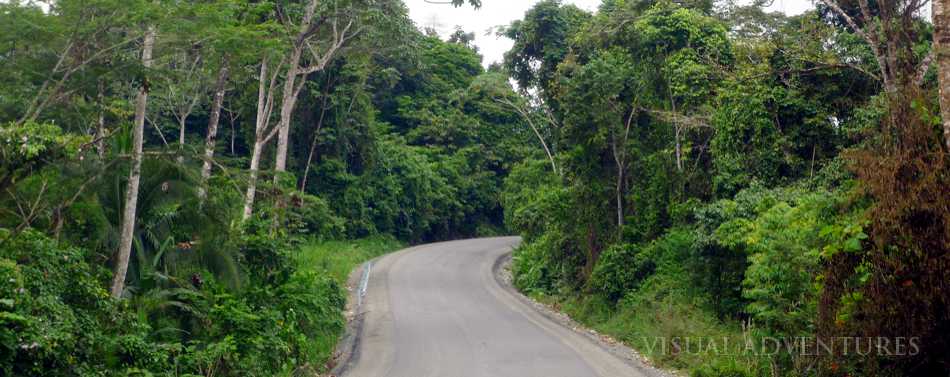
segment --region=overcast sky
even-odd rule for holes
[[[478,11],[467,5],[456,9],[450,5],[429,3],[424,0],[405,0],[410,12],[410,16],[420,28],[433,27],[444,37],[451,33],[457,26],[461,26],[464,31],[477,33],[475,42],[484,58],[482,63],[486,66],[503,58],[503,53],[511,47],[512,42],[506,38],[496,37],[493,28],[497,26],[506,25],[514,20],[521,19],[526,11],[540,0],[482,0],[482,6]],[[799,14],[813,7],[811,0],[775,0],[769,10],[782,11],[790,15]],[[594,11],[600,3],[600,0],[566,0],[562,2],[573,4],[583,9]]]

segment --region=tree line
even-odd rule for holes
[[[523,291],[554,302],[585,323],[631,344],[661,365],[686,370],[697,376],[754,376],[939,375],[947,373],[947,304],[950,300],[946,278],[950,233],[947,102],[947,58],[942,52],[948,21],[944,2],[823,0],[797,17],[764,11],[763,4],[702,1],[603,1],[594,13],[554,0],[540,2],[502,32],[515,42],[503,65],[529,101],[537,138],[552,153],[517,164],[506,180],[502,198],[507,226],[523,235],[524,243],[514,255],[515,284]],[[762,344],[760,340],[804,339],[812,351],[789,347],[780,352],[682,351],[683,338]],[[855,352],[854,347],[814,353],[815,346],[841,339],[916,339],[920,352]]]
[[[544,0],[499,33],[515,43],[502,62],[484,69],[471,34],[459,29],[445,40],[412,24],[402,1],[231,0],[177,1],[61,0],[53,2],[10,1],[0,4],[0,363],[5,375],[287,375],[325,371],[332,362],[332,348],[343,327],[344,289],[330,275],[332,258],[306,268],[297,262],[314,241],[388,235],[409,243],[518,232],[525,242],[514,254],[515,285],[529,294],[557,303],[576,318],[647,352],[646,338],[721,337],[738,341],[769,339],[916,338],[919,352],[860,354],[843,350],[818,355],[790,350],[771,354],[647,353],[653,361],[700,376],[785,375],[946,375],[950,182],[947,153],[950,148],[950,60],[941,53],[948,22],[944,2],[820,0],[809,12],[793,17],[763,11],[763,3],[605,0],[594,13],[554,0]],[[480,2],[455,0],[431,6],[480,6]]]
[[[417,30],[401,1],[164,1],[64,0],[52,2],[13,1],[0,4],[0,273],[0,369],[4,375],[294,375],[325,372],[332,364],[333,347],[343,328],[345,295],[335,262],[367,253],[343,248],[316,264],[311,254],[322,241],[387,236],[410,243],[505,233],[499,197],[503,180],[515,162],[534,152],[523,116],[505,104],[522,104],[500,67],[485,69],[470,36],[462,32],[443,40],[435,32]],[[480,6],[474,1],[431,6]]]

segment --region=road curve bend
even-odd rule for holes
[[[518,236],[464,240],[421,245],[383,257],[373,264],[360,310],[362,318],[352,355],[339,370],[343,377],[585,377],[654,376],[654,370],[618,357],[588,338],[553,321],[530,306],[495,278],[493,266],[520,242]]]

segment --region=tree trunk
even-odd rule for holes
[[[542,146],[545,152],[554,173],[560,176],[561,174],[557,167],[556,161],[552,152],[545,140],[540,133],[539,130],[531,119],[529,113],[514,103],[506,99],[495,99],[495,101],[507,105],[511,107],[522,116],[528,124]],[[552,127],[555,124],[553,118],[549,118],[549,123]]]
[[[282,103],[278,128],[278,138],[275,157],[275,173],[286,172],[286,164],[288,155],[289,137],[292,116],[298,96],[306,78],[306,73],[300,78],[301,82],[297,85],[297,77],[301,72],[300,63],[305,46],[313,34],[313,19],[318,0],[310,0],[304,14],[297,37],[294,42],[293,50],[290,57],[282,95]],[[326,52],[327,57],[332,55],[333,49]],[[336,28],[334,23],[334,34],[337,35]],[[275,182],[279,177],[275,175]],[[346,28],[342,33],[346,34]],[[336,36],[342,39],[343,36]]]
[[[245,196],[245,201],[242,216],[242,221],[248,220],[252,215],[259,173],[260,159],[263,147],[263,143],[259,140],[256,140],[254,146],[252,153],[252,158],[250,164],[250,173],[247,190]]]
[[[115,270],[111,290],[112,297],[119,298],[123,292],[132,245],[133,235],[136,219],[137,203],[143,155],[143,135],[149,88],[147,77],[143,83],[137,95],[133,131],[132,165],[125,195],[125,204],[122,221],[119,248],[115,265]],[[145,34],[143,44],[142,63],[146,71],[152,66],[152,52],[154,45],[156,32],[154,26],[149,26]]]
[[[99,107],[96,132],[94,141],[97,154],[101,164],[105,154],[105,121],[104,98],[104,93],[105,89],[103,80],[99,80],[97,84],[97,103]]]
[[[206,195],[205,187],[210,176],[212,168],[212,160],[214,156],[214,149],[220,117],[229,71],[227,65],[227,61],[225,60],[220,70],[215,86],[215,92],[210,115],[205,143],[204,159],[201,174],[201,185],[199,188],[199,198],[204,199]]]
[[[618,164],[618,170],[616,186],[615,194],[616,196],[616,214],[617,218],[618,234],[622,234],[623,220],[623,166],[620,164]]]
[[[235,143],[236,135],[235,118],[232,112],[229,110],[229,121],[231,133],[230,136],[230,155],[233,156],[235,155]]]
[[[681,128],[677,125],[674,124],[675,138],[675,154],[677,170],[678,172],[682,173],[683,169],[682,158],[681,133]]]
[[[179,117],[179,134],[178,145],[179,155],[176,160],[181,165],[184,161],[184,150],[186,129],[186,125],[187,115],[185,114]]]
[[[280,118],[278,125],[279,130],[276,150],[275,165],[275,171],[277,173],[286,171],[286,163],[288,151],[290,125],[297,98],[298,93],[295,89],[296,78],[302,53],[303,46],[296,46],[292,52],[283,88]],[[275,175],[275,182],[277,178]]]
[[[933,48],[935,51],[936,65],[938,77],[938,86],[940,110],[942,121],[945,144],[948,150],[950,150],[950,52],[946,51],[950,43],[950,16],[947,12],[950,5],[950,0],[934,0],[932,3],[932,19],[934,26],[934,41]]]
[[[625,145],[618,148],[617,134],[611,132],[611,148],[614,159],[616,169],[617,169],[615,185],[615,204],[618,240],[621,235],[622,237],[623,217],[623,183],[625,166],[625,158],[621,152]]]
[[[255,140],[249,170],[249,176],[242,216],[242,221],[245,221],[251,217],[253,210],[258,180],[261,154],[266,143],[264,136],[270,115],[270,104],[273,98],[267,85],[267,60],[265,59],[261,64],[259,83],[257,114],[255,130]],[[276,76],[271,79],[272,84]]]

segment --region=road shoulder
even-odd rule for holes
[[[512,253],[507,253],[496,260],[492,268],[492,274],[495,281],[506,293],[539,316],[560,328],[561,332],[568,332],[594,347],[573,346],[584,358],[592,358],[591,363],[606,364],[601,372],[610,374],[621,368],[606,360],[604,353],[608,354],[628,367],[637,370],[642,376],[657,377],[675,377],[680,375],[675,372],[659,369],[653,365],[637,351],[610,337],[588,328],[575,321],[567,315],[549,306],[534,300],[524,295],[514,287],[510,266],[512,258]],[[536,322],[541,327],[551,331],[551,327]],[[572,344],[581,342],[567,340]]]

